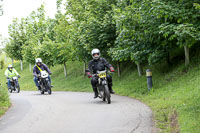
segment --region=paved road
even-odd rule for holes
[[[0,118],[0,133],[153,133],[152,112],[147,106],[140,102],[131,98],[114,95],[112,95],[112,103],[108,104],[104,102],[99,99],[93,99],[93,93],[61,92],[53,92],[52,95],[40,95],[39,92],[33,92],[23,91],[18,94],[13,92],[10,96],[12,101],[12,106],[4,116]]]

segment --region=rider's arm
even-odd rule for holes
[[[92,72],[92,68],[93,62],[92,59],[88,64],[88,69],[91,73]]]
[[[107,62],[109,61],[105,60],[107,59],[102,58],[103,62],[107,69],[109,69],[109,68],[113,66]]]
[[[17,71],[13,68],[14,73],[18,76],[19,75]]]
[[[7,78],[8,76],[8,69],[6,69],[4,74]]]
[[[114,72],[115,71],[113,66],[112,65],[108,63],[106,59],[102,58],[103,61],[105,66],[106,66],[106,68],[110,70],[112,72]]]
[[[43,64],[45,70],[49,73],[51,73],[51,72],[47,65]]]
[[[88,78],[91,78],[93,76],[91,74],[93,62],[91,60],[88,64],[88,72],[86,72],[88,76]]]
[[[33,76],[37,77],[35,76],[37,76],[36,70],[36,66],[34,66],[33,69]]]

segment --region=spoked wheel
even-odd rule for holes
[[[112,103],[111,102],[111,98],[109,89],[107,85],[103,86],[105,87],[105,97],[106,99],[108,104]]]
[[[44,90],[41,90],[40,93],[43,94],[44,94]]]
[[[51,95],[52,91],[51,92],[51,88],[48,89],[48,94]]]
[[[103,100],[104,101],[107,99],[104,97]]]
[[[49,81],[48,83],[48,90],[47,91],[50,96],[52,94],[51,85]]]
[[[12,89],[8,89],[9,92],[12,93]]]
[[[16,88],[17,93],[21,92],[20,91],[20,87],[19,84]]]
[[[106,100],[102,97],[104,97],[103,90],[102,88],[98,88],[99,98],[100,98],[104,101]],[[100,87],[102,87],[101,85]]]
[[[16,88],[16,92],[19,93],[20,92],[20,88]]]

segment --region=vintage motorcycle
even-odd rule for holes
[[[51,87],[51,85],[48,77],[49,75],[47,71],[41,71],[40,75],[38,79],[39,79],[38,82],[41,88],[40,93],[43,94],[46,92],[48,92],[48,93],[50,96],[52,92]]]
[[[100,97],[103,101],[107,101],[108,104],[112,103],[111,102],[111,97],[108,85],[108,82],[106,77],[109,72],[110,71],[105,70],[103,71],[97,71],[97,74],[93,74],[92,76],[97,76],[98,78],[97,91],[98,89],[99,99]],[[91,72],[88,70],[86,70],[86,72]]]
[[[11,78],[10,77],[11,88],[8,89],[11,94],[14,90],[15,91],[18,93],[20,92],[20,88],[18,80],[18,77],[16,76]]]

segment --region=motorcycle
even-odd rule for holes
[[[18,77],[16,76],[11,78],[10,77],[11,88],[8,89],[11,94],[14,90],[15,91],[18,93],[20,92],[20,87],[18,81]]]
[[[48,93],[50,96],[52,92],[51,87],[51,86],[48,76],[49,76],[48,72],[44,71],[41,71],[40,75],[38,79],[39,79],[38,82],[41,88],[40,93],[43,94],[45,93],[43,92],[48,92]]]
[[[97,71],[97,74],[93,74],[92,76],[97,76],[98,78],[97,90],[99,95],[99,98],[103,100],[103,101],[107,101],[108,104],[112,103],[111,102],[111,97],[108,85],[108,82],[106,77],[109,71],[105,70],[103,71]],[[86,70],[86,72],[89,72],[89,70]]]

